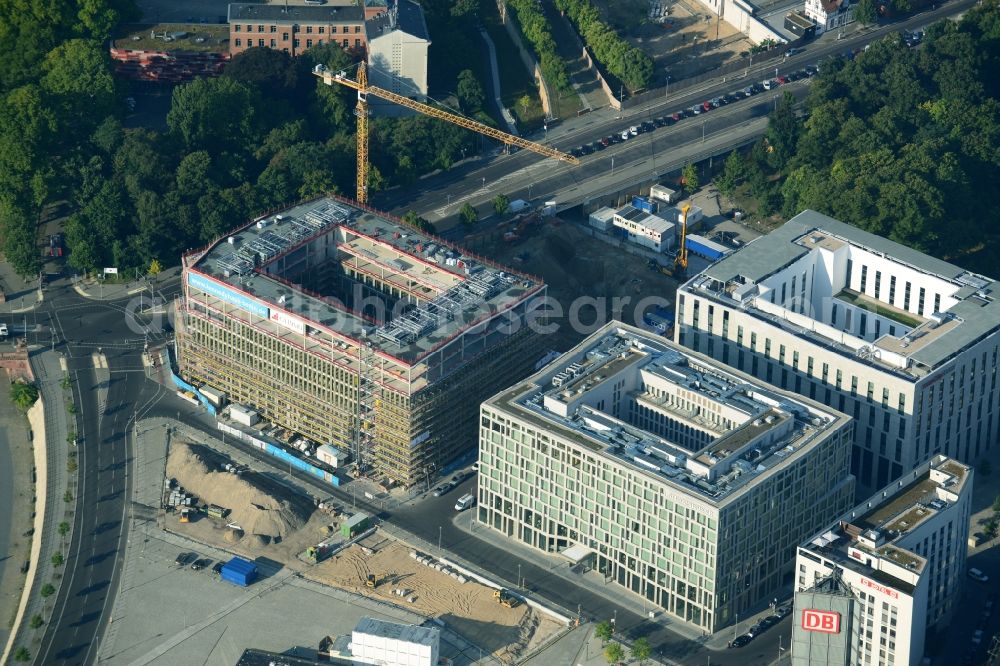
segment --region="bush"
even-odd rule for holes
[[[566,91],[570,89],[569,77],[565,63],[557,54],[555,48],[555,41],[537,0],[508,0],[508,8],[513,9],[522,33],[532,46],[538,56],[540,67],[543,75],[550,85],[560,90]]]
[[[31,653],[24,647],[20,647],[14,652],[13,659],[18,662],[27,662],[31,660]]]
[[[37,401],[39,394],[37,387],[30,383],[22,382],[16,382],[11,385],[10,393],[10,397],[13,403],[21,409],[26,411]]]
[[[57,567],[61,566],[65,562],[64,557],[61,553],[57,552],[52,556],[51,561],[53,566]]]
[[[48,597],[55,593],[55,588],[51,584],[47,583],[42,586],[40,590],[40,595],[44,598]]]
[[[41,627],[45,623],[41,615],[36,614],[31,617],[29,622],[29,626],[34,629]]]

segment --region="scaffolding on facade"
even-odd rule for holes
[[[371,467],[373,451],[375,444],[375,428],[376,410],[381,407],[381,385],[374,377],[376,370],[374,363],[375,355],[370,341],[365,341],[358,346],[358,388],[354,438],[355,462],[358,472],[362,474]]]

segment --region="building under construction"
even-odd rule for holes
[[[407,486],[424,481],[474,444],[479,402],[530,373],[541,352],[541,337],[530,324],[539,320],[546,287],[539,280],[495,265],[415,229],[397,219],[348,201],[327,197],[259,218],[206,248],[184,255],[183,298],[178,311],[177,342],[180,372],[187,379],[226,391],[231,401],[254,406],[265,419],[314,440],[352,451],[361,468]]]

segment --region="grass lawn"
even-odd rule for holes
[[[228,51],[228,25],[202,24],[161,24],[159,25],[136,25],[122,26],[116,34],[114,44],[116,48],[135,50],[190,52],[211,52]],[[168,35],[179,33],[186,33],[185,37],[175,38],[168,42],[163,39],[164,32]],[[156,37],[150,36],[155,31]]]
[[[903,312],[897,308],[887,305],[869,297],[852,290],[844,289],[835,297],[838,299],[848,303],[871,311],[877,314],[893,320],[903,325],[911,328],[915,328],[924,322],[922,319],[915,317]]]
[[[519,131],[524,132],[533,130],[541,127],[544,119],[544,115],[537,89],[530,74],[524,66],[516,47],[499,20],[495,6],[491,6],[493,10],[483,17],[486,28],[496,50],[501,91],[501,99],[504,105],[515,114]],[[526,107],[520,103],[525,96],[531,101]]]

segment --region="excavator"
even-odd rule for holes
[[[377,588],[382,581],[378,579],[376,575],[372,574],[367,574],[366,579],[366,586],[373,589]]]

